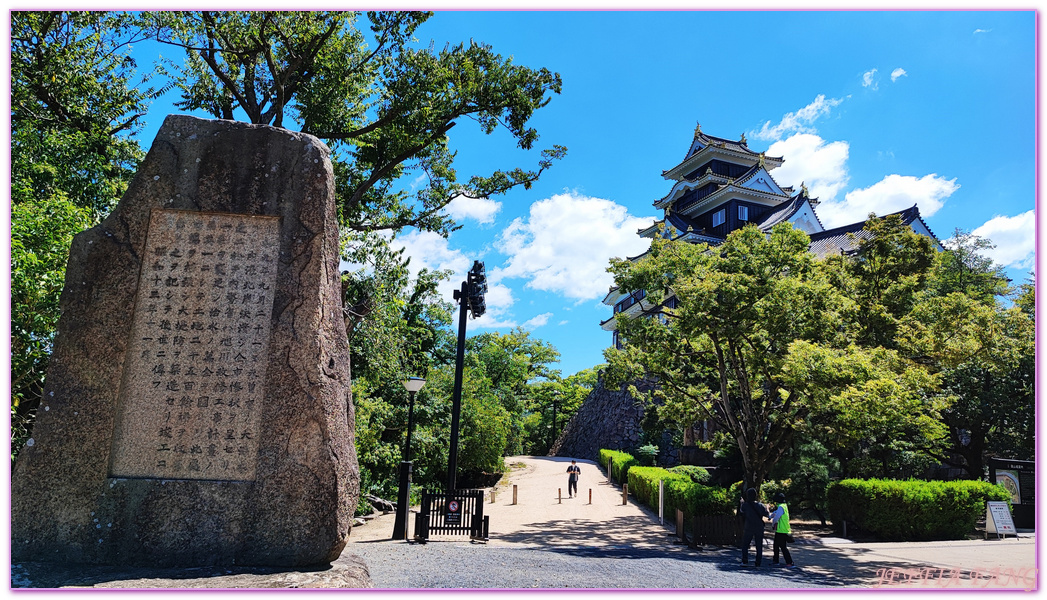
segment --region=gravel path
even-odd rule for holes
[[[728,557],[719,551],[705,557],[699,552],[643,550],[639,551],[628,548],[579,547],[572,550],[458,542],[433,542],[423,545],[400,542],[363,542],[346,549],[366,561],[374,586],[380,588],[727,588],[839,587],[846,582],[797,570],[765,567],[744,569],[740,564],[734,551]]]
[[[692,550],[675,542],[670,530],[658,523],[657,516],[632,502],[623,506],[620,489],[610,485],[598,467],[590,461],[578,461],[582,469],[578,498],[567,498],[567,468],[571,459],[547,457],[509,457],[505,462],[515,467],[497,488],[494,504],[488,494],[484,509],[490,517],[490,542],[483,544],[456,538],[436,538],[424,545],[389,540],[394,515],[386,515],[354,529],[344,554],[356,554],[367,563],[375,588],[746,588],[837,587],[849,582],[828,574],[766,566],[758,569],[741,567],[737,549]],[[512,484],[518,485],[518,504],[512,505]]]

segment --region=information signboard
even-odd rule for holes
[[[1009,506],[1007,502],[997,501],[987,501],[986,526],[986,537],[993,532],[999,536],[1013,535],[1017,538],[1017,532],[1013,522]]]
[[[1027,529],[1035,529],[1035,462],[1015,459],[1004,459],[992,457],[988,459],[989,475],[989,481],[1005,488],[1011,495],[1012,519],[1016,527]]]

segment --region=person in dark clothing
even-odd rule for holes
[[[753,488],[749,488],[746,492],[745,501],[741,503],[738,513],[743,521],[742,564],[748,564],[749,546],[755,540],[756,547],[755,566],[761,566],[762,560],[763,537],[765,523],[764,519],[769,518],[769,512],[763,504],[757,501],[757,491]]]
[[[575,460],[572,460],[570,465],[567,471],[569,475],[568,490],[569,488],[569,498],[572,498],[577,492],[577,486],[580,473],[580,467],[577,465]]]

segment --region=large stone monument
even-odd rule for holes
[[[61,304],[62,315],[33,436],[16,461],[12,484],[12,551],[13,559],[154,566],[233,565],[301,566],[334,561],[346,543],[359,490],[350,393],[349,353],[342,315],[339,276],[339,236],[329,149],[317,138],[283,129],[170,115],[120,203],[100,225],[78,235],[73,242]]]

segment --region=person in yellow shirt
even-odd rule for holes
[[[781,553],[785,561],[785,566],[790,568],[794,566],[787,544],[791,536],[791,527],[789,522],[790,518],[788,508],[785,502],[785,496],[783,492],[779,492],[774,495],[774,500],[777,506],[770,516],[774,532],[772,564],[779,564],[779,554]]]

